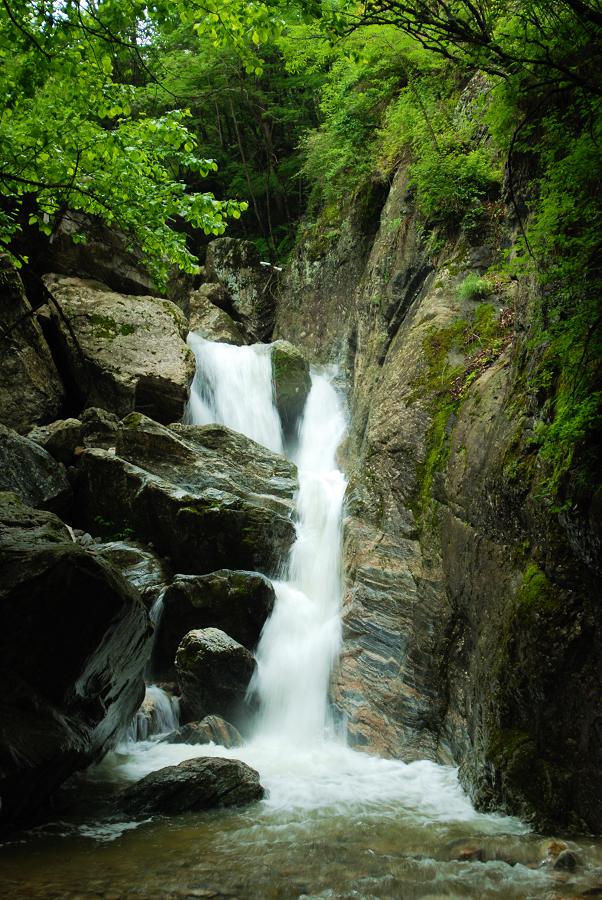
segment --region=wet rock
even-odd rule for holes
[[[81,416],[82,426],[82,442],[84,447],[91,448],[108,449],[115,446],[119,420],[116,415],[101,408],[90,407],[85,409]]]
[[[138,590],[148,609],[155,603],[169,582],[172,576],[171,568],[166,562],[146,546],[132,541],[118,540],[96,545],[96,553],[120,571],[124,578]]]
[[[241,761],[218,758],[197,758],[153,772],[126,790],[120,799],[120,805],[132,814],[175,814],[192,811],[200,811],[215,808],[241,806],[260,800],[264,795],[264,790],[260,784],[258,773]]]
[[[220,628],[251,651],[257,645],[263,624],[271,613],[275,600],[274,589],[269,579],[255,572],[235,571],[225,569],[201,576],[177,575],[163,594],[161,615],[157,625],[153,655],[153,664],[157,671],[167,671],[172,667],[178,645],[186,633],[193,629],[212,627]]]
[[[45,279],[47,285],[59,302],[78,342],[79,350],[65,326],[57,316],[53,318],[55,332],[72,382],[79,387],[85,405],[102,407],[122,417],[133,410],[140,410],[163,422],[176,421],[182,417],[194,368],[194,360],[185,343],[187,328],[184,316],[175,304],[161,298],[118,294],[99,282],[48,274]]]
[[[82,422],[74,417],[63,420],[58,420],[43,426],[37,426],[29,432],[28,438],[41,446],[56,459],[66,465],[71,465],[74,461],[74,455],[76,448],[82,444]]]
[[[22,433],[27,432],[34,424],[55,419],[64,399],[64,388],[56,368],[46,341],[25,294],[20,277],[5,255],[0,255],[0,385],[0,423]]]
[[[96,760],[113,745],[141,702],[144,690],[142,675],[151,634],[147,615],[137,593],[110,565],[74,542],[68,528],[53,514],[27,507],[15,494],[0,494],[0,675],[3,684],[0,721],[0,817],[7,821],[27,817],[71,774]]]
[[[221,426],[162,426],[139,414],[133,414],[123,421],[118,434],[116,455],[108,451],[89,450],[82,454],[77,489],[77,506],[83,528],[93,531],[98,518],[110,523],[116,532],[130,528],[138,539],[152,542],[160,554],[170,558],[175,569],[185,573],[205,574],[230,564],[242,569],[272,571],[284,556],[294,539],[294,527],[291,520],[293,495],[296,488],[295,467],[281,456],[274,454],[252,441]]]
[[[232,314],[242,324],[250,342],[269,340],[273,331],[275,314],[275,301],[273,292],[276,274],[272,268],[261,266],[258,252],[254,244],[248,241],[234,238],[217,238],[208,244],[205,268],[205,275],[208,282],[218,282],[226,288],[230,299],[226,311]]]
[[[300,350],[288,342],[280,339],[272,345],[271,354],[273,378],[276,404],[285,434],[293,434],[303,412],[304,406],[311,387],[311,381],[308,362]]]
[[[237,747],[243,744],[242,737],[236,728],[218,715],[208,715],[200,722],[192,722],[165,736],[164,741],[168,743],[205,744],[211,743],[228,748]]]
[[[189,328],[207,340],[236,345],[245,344],[245,336],[239,324],[221,307],[227,303],[225,290],[220,284],[205,284],[189,295]]]
[[[144,741],[155,735],[159,735],[172,732],[178,723],[179,713],[179,699],[157,685],[151,685],[146,688],[144,699],[129,727],[128,732],[129,739],[135,741]]]
[[[236,713],[243,705],[248,686],[256,667],[255,659],[248,650],[219,629],[208,628],[189,632],[181,642],[176,655],[176,668],[182,697],[181,706],[184,720],[199,720],[209,714],[217,714],[227,719],[236,717]]]
[[[67,511],[71,498],[71,490],[63,465],[31,439],[19,435],[14,431],[0,424],[0,491],[14,491],[28,505],[61,513]]]
[[[576,869],[578,864],[578,857],[574,852],[568,849],[560,851],[553,864],[553,868],[556,870],[567,871],[572,871]]]

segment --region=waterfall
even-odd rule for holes
[[[145,741],[155,735],[169,733],[179,728],[179,704],[177,699],[172,697],[161,688],[156,685],[151,685],[146,688],[145,697],[141,707],[137,712],[128,729],[127,740],[132,742]]]
[[[330,675],[340,649],[341,633],[339,613],[341,584],[340,561],[341,515],[346,482],[336,465],[336,451],[345,433],[346,423],[340,398],[326,377],[314,373],[300,428],[298,444],[292,458],[298,466],[297,535],[288,560],[286,579],[274,582],[276,605],[265,627],[257,650],[257,670],[249,689],[258,698],[260,710],[256,726],[256,736],[312,745],[332,729],[328,701]],[[280,422],[275,405],[269,344],[240,347],[210,342],[191,333],[188,340],[196,356],[197,368],[186,419],[193,424],[220,422],[247,435],[272,450],[283,452]]]
[[[208,341],[192,332],[188,337],[188,343],[195,356],[197,367],[184,420],[191,424],[219,423],[243,434],[277,453],[283,453],[283,443],[280,419],[273,402],[273,394],[270,346],[262,344],[241,347]]]
[[[336,451],[345,431],[346,423],[339,397],[325,376],[312,374],[312,385],[303,416],[295,460],[298,466],[299,480],[297,537],[290,554],[286,581],[275,582],[276,604],[272,615],[266,624],[256,653],[258,668],[250,688],[259,698],[260,712],[257,724],[257,737],[269,736],[298,745],[314,743],[332,729],[328,706],[328,694],[331,671],[340,651],[341,631],[339,612],[341,587],[340,557],[341,553],[341,516],[346,483],[344,476],[336,467]]]

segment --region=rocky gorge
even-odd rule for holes
[[[295,499],[299,492],[299,468],[281,451],[294,445],[311,385],[310,366],[337,366],[336,383],[348,400],[348,435],[337,454],[348,479],[342,537],[342,645],[329,676],[334,720],[351,748],[389,760],[459,766],[460,781],[479,810],[505,812],[548,832],[601,833],[602,821],[600,670],[600,494],[585,489],[578,459],[561,488],[566,501],[558,508],[541,489],[545,473],[529,447],[546,399],[529,384],[532,285],[499,277],[483,296],[461,292],[467,277],[484,274],[507,244],[516,225],[509,207],[478,244],[462,233],[433,247],[418,226],[406,169],[401,165],[389,188],[361,198],[335,238],[312,235],[300,242],[291,263],[278,279],[247,242],[222,237],[210,244],[203,283],[164,298],[115,278],[113,290],[82,251],[64,274],[46,274],[43,283],[55,302],[33,309],[17,273],[4,262],[0,280],[2,329],[0,424],[0,628],[5,695],[1,724],[0,815],[9,826],[46,817],[60,785],[118,745],[136,713],[150,723],[157,710],[141,707],[147,678],[179,700],[180,718],[167,743],[235,748],[244,741],[256,701],[247,689],[256,677],[255,649],[282,594],[275,580],[295,542]],[[272,340],[269,359],[282,444],[273,448],[220,423],[192,424],[189,398],[196,358],[212,340],[236,349]],[[130,815],[174,814],[255,802],[265,794],[253,765],[212,755],[176,763],[142,778],[117,800]],[[189,328],[201,343],[185,342]]]

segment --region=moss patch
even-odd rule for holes
[[[89,316],[89,320],[92,325],[92,329],[95,336],[112,339],[118,336],[124,336],[132,334],[137,330],[135,325],[124,323],[119,323],[109,316],[94,313]]]

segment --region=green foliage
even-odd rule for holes
[[[476,273],[471,273],[465,278],[459,286],[457,292],[460,300],[467,301],[482,299],[488,296],[491,292],[491,285],[488,279],[477,275]],[[488,310],[492,307],[486,307]]]
[[[32,0],[19,5],[0,6],[0,94],[3,98],[0,108],[0,190],[1,196],[0,241],[19,266],[21,236],[34,227],[50,238],[63,219],[74,211],[99,219],[118,230],[142,254],[158,283],[164,282],[171,264],[193,273],[197,268],[195,257],[187,247],[185,233],[172,227],[181,220],[209,235],[224,232],[227,218],[239,216],[246,204],[216,200],[211,193],[189,191],[183,177],[187,172],[201,179],[216,168],[214,161],[199,154],[197,137],[186,128],[187,112],[173,108],[158,116],[149,116],[137,111],[142,60],[132,47],[132,33],[146,22],[144,8],[136,3],[127,8],[113,0],[104,0],[92,11],[82,1],[62,5],[49,16]],[[86,218],[75,218],[75,240],[85,241],[85,233],[77,228]]]

